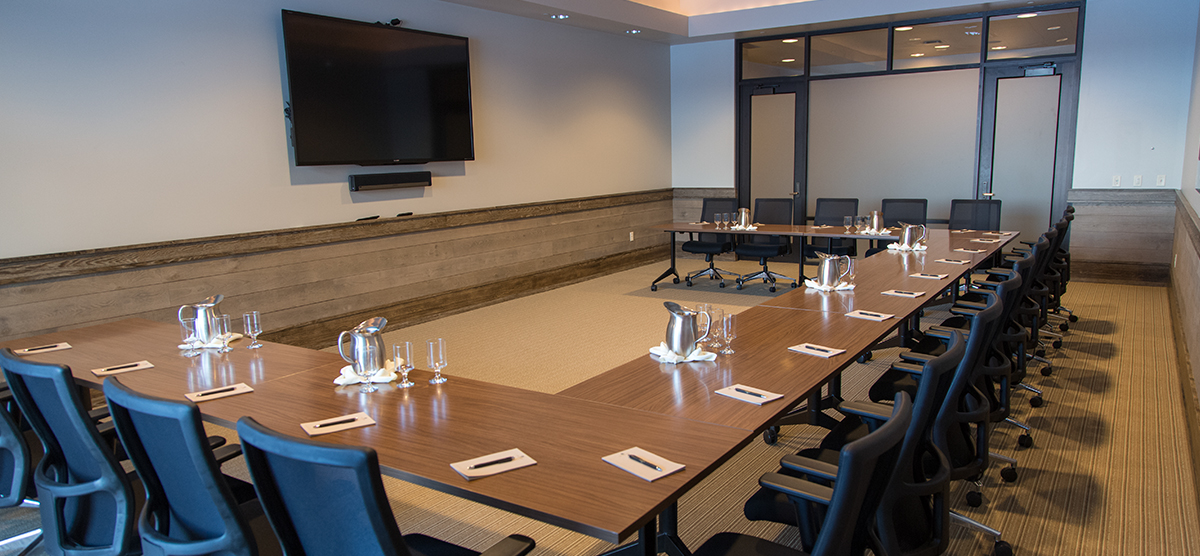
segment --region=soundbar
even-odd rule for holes
[[[432,185],[432,175],[430,171],[391,173],[349,175],[349,191],[365,191],[396,188],[419,187],[427,187]]]

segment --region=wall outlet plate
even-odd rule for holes
[[[1166,183],[1166,176],[1164,175],[1157,175],[1156,182],[1155,186],[1160,187],[1165,187]]]
[[[1120,175],[1114,175],[1112,178],[1112,187],[1120,187],[1120,184],[1121,180]]]
[[[1135,187],[1141,187],[1142,185],[1142,176],[1140,175],[1135,175],[1133,179],[1133,183],[1132,186]]]

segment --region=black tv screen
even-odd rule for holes
[[[417,164],[434,161],[474,160],[467,38],[283,10],[283,30],[296,166],[347,164],[369,165],[390,164]]]

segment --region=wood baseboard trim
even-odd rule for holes
[[[1086,282],[1097,282],[1142,285],[1165,285],[1169,283],[1170,277],[1170,265],[1166,264],[1110,262],[1102,261],[1072,261],[1071,278]]]
[[[1172,327],[1175,344],[1179,387],[1187,426],[1189,447],[1192,454],[1192,469],[1194,480],[1196,501],[1200,506],[1200,400],[1198,394],[1186,338],[1184,334],[1184,322],[1177,296],[1173,288],[1168,288],[1169,304],[1171,308]]]
[[[352,328],[362,321],[375,316],[382,316],[388,319],[390,328],[405,327],[583,281],[597,276],[625,270],[669,258],[669,246],[662,245],[639,249],[504,280],[417,298],[311,322],[264,334],[262,338],[270,341],[314,349],[321,349],[335,345],[339,332]]]

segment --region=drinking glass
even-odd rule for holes
[[[362,364],[355,363],[353,367],[356,373],[360,376],[363,381],[359,391],[362,393],[370,393],[379,390],[371,378],[380,370],[374,366],[374,362],[378,360],[377,346],[373,345],[367,345],[363,347],[363,359]]]
[[[432,339],[427,341],[428,353],[428,361],[429,367],[435,371],[435,376],[429,382],[432,384],[441,384],[448,380],[441,375],[441,370],[447,366],[445,351],[445,344],[443,338]]]
[[[856,226],[858,233],[865,233],[868,221],[869,220],[867,216],[856,216]]]
[[[243,324],[244,332],[252,338],[252,343],[246,347],[249,349],[257,349],[264,346],[257,341],[257,337],[262,331],[260,319],[260,313],[257,311],[250,311],[243,314]]]
[[[719,228],[724,229],[728,229],[729,219],[730,218],[729,213],[720,213],[720,220],[721,224],[720,224]]]
[[[721,354],[732,354],[736,352],[732,348],[732,341],[736,338],[735,315],[731,313],[724,315],[721,330],[725,348],[720,351]]]
[[[715,352],[719,353],[722,346],[722,337],[721,328],[724,316],[724,310],[713,306],[710,313],[711,319],[711,323],[708,340],[708,344]]]
[[[698,316],[700,314],[705,314],[709,320],[707,320],[709,326],[711,329],[711,305],[707,303],[698,303],[695,310]],[[707,344],[709,340],[707,338],[704,343]]]
[[[402,380],[397,386],[401,388],[409,388],[416,384],[408,380],[408,374],[414,367],[412,362],[413,354],[412,344],[409,340],[401,343],[393,345],[393,359],[396,369],[400,371],[402,375]]]
[[[843,220],[845,229],[846,229],[846,233],[850,233],[851,228],[854,227],[855,221],[855,216],[844,216]]]
[[[226,353],[232,351],[228,344],[232,336],[231,321],[230,316],[226,314],[213,316],[213,322],[216,333],[221,342],[221,348],[217,349],[218,353]]]
[[[182,340],[185,347],[183,354],[187,357],[195,357],[200,353],[198,349],[198,340],[195,334],[195,318],[185,318],[179,320]]]

